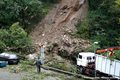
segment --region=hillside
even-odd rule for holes
[[[33,43],[36,44],[36,43],[41,45],[42,44],[46,44],[44,45],[49,44],[56,43],[62,47],[60,48],[67,48],[67,50],[71,52],[77,47],[82,48],[86,48],[89,44],[89,42],[82,39],[75,38],[72,36],[68,34],[73,34],[76,30],[75,24],[79,21],[77,20],[82,20],[86,17],[88,9],[88,4],[87,0],[60,0],[60,2],[59,3],[54,5],[54,6],[50,11],[46,17],[41,21],[31,33],[32,39],[33,39]],[[70,46],[65,46],[65,44],[70,44]]]

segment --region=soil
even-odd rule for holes
[[[89,46],[89,41],[71,36],[70,34],[72,34],[76,32],[76,28],[75,25],[76,25],[78,21],[82,21],[86,17],[88,9],[88,1],[86,0],[59,0],[61,1],[57,4],[55,4],[46,17],[41,21],[31,33],[32,38],[33,40],[33,44],[38,44],[43,45],[41,44],[47,45],[51,43],[56,43],[62,47],[64,47],[64,43],[68,43],[68,44],[72,45],[72,43],[73,43],[77,44],[70,47],[66,46],[66,49],[71,52],[72,52],[75,47],[78,46],[82,48],[85,48]]]
[[[63,48],[69,51],[70,52],[74,51],[74,50],[76,47],[85,48],[89,46],[89,41],[71,36],[70,34],[72,34],[76,32],[76,28],[75,26],[79,20],[82,21],[86,17],[88,9],[88,4],[87,0],[60,0],[60,2],[59,3],[54,5],[54,6],[50,11],[46,17],[41,21],[31,33],[32,38],[33,40],[33,44],[40,44],[48,45],[46,44],[56,43]],[[0,68],[0,80],[20,80],[27,75],[23,72],[19,73],[11,73],[8,69],[4,68]],[[61,80],[60,78],[56,77],[47,76],[44,80],[48,80],[48,78],[52,80]],[[49,71],[42,71],[49,73]],[[70,43],[70,47],[69,45]]]

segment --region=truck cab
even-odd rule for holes
[[[94,73],[95,72],[91,70],[93,69],[94,71],[95,65],[95,53],[89,52],[82,52],[78,54],[77,61],[77,72],[81,74],[85,74],[90,75],[92,74],[93,76]]]
[[[88,65],[95,62],[95,53],[89,52],[82,52],[78,54],[77,61],[77,66],[87,67]]]

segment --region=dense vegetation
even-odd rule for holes
[[[8,49],[13,48],[11,49],[15,48],[13,49],[19,48],[23,48],[29,46],[30,46],[31,42],[31,40],[27,33],[20,27],[18,23],[14,23],[12,26],[11,25],[9,29],[0,29],[0,47],[1,51],[5,49]]]
[[[56,0],[0,0],[0,52],[1,52],[7,49],[21,49],[26,48],[26,47],[31,45],[32,42],[30,37],[28,36],[27,32],[29,32],[31,28],[33,28],[33,25],[40,21],[47,13],[51,5],[51,4],[56,3]],[[31,25],[32,27],[30,27]]]
[[[78,31],[77,32],[78,35],[83,38],[90,39],[92,41],[98,41],[100,46],[100,47],[104,48],[102,47],[108,47],[113,46],[120,45],[120,0],[89,0],[89,11],[88,16],[82,23],[78,23],[77,26]]]
[[[0,50],[4,51],[5,47],[20,47],[27,46],[31,44],[31,41],[28,35],[25,31],[30,31],[29,29],[30,25],[37,22],[43,18],[46,15],[51,4],[58,2],[60,0],[0,0]],[[89,0],[89,10],[88,17],[83,21],[77,24],[77,28],[78,30],[77,32],[78,36],[83,37],[81,38],[89,39],[93,42],[95,41],[99,41],[100,48],[101,47],[106,47],[115,46],[120,44],[120,0],[111,0],[113,1],[107,0]],[[13,28],[11,29],[12,26],[11,25],[15,23],[18,22],[20,23],[15,26],[18,28]],[[27,41],[23,44],[20,42],[18,42],[23,40],[24,41],[26,40]],[[16,35],[11,33],[15,31]],[[19,37],[14,37],[13,39],[13,36],[17,36]],[[19,30],[20,30],[22,34],[19,33],[20,33]],[[21,40],[19,40],[19,39],[23,39]],[[21,35],[22,35],[22,38],[21,37]]]
[[[5,25],[9,26],[13,24],[15,22],[20,22],[21,25],[25,28],[26,28],[30,25],[27,24],[30,24],[31,25],[33,21],[34,23],[37,19],[38,18],[39,20],[43,18],[41,17],[45,17],[43,16],[48,12],[48,8],[50,4],[47,4],[38,0],[1,0],[0,3],[0,23],[2,27],[7,26]]]

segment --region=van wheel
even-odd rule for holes
[[[77,72],[81,74],[85,73],[84,72],[84,68],[80,66],[79,68],[78,66]]]
[[[81,68],[79,69],[81,74],[83,74],[83,67],[79,67]]]

